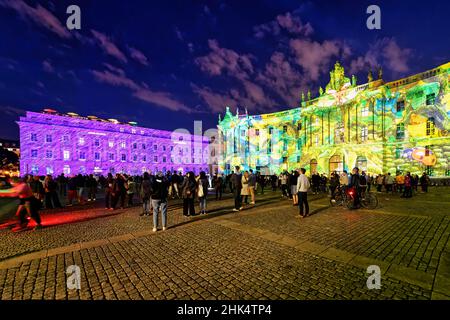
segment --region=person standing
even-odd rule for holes
[[[345,169],[340,176],[339,178],[339,182],[344,191],[345,191],[349,183],[348,173]]]
[[[44,187],[42,183],[39,179],[39,176],[33,176],[31,183],[30,181],[30,186],[32,190],[34,197],[41,202],[41,205],[44,198],[45,192]]]
[[[45,205],[46,209],[61,208],[62,208],[62,206],[59,200],[57,192],[57,185],[55,181],[53,179],[51,175],[47,175],[44,181],[45,199]]]
[[[240,210],[244,209],[243,208],[243,204],[248,205],[249,187],[249,172],[247,171],[246,170],[242,176],[241,181],[242,186],[241,191],[241,205]]]
[[[132,207],[133,205],[133,199],[134,195],[136,192],[136,184],[133,179],[134,178],[130,176],[128,179],[126,186],[128,202],[128,207]]]
[[[162,172],[158,172],[152,182],[151,187],[152,192],[151,194],[152,198],[151,202],[153,207],[153,232],[156,232],[158,228],[158,219],[159,211],[161,211],[162,221],[162,228],[164,232],[167,227],[167,206],[168,200],[167,202],[168,195],[169,183],[166,177],[164,177]]]
[[[405,177],[400,173],[397,173],[396,180],[397,188],[397,192],[402,193],[404,192]]]
[[[120,198],[120,205],[121,209],[123,209],[125,205],[125,201],[126,191],[125,183],[126,183],[125,179],[122,174],[117,174],[112,189],[113,189],[112,193],[113,199],[112,204],[112,208],[115,210]]]
[[[209,186],[209,181],[204,171],[202,171],[199,176],[198,185],[198,194],[200,209],[200,214],[206,214],[206,207],[207,197]]]
[[[294,171],[290,177],[291,181],[290,180],[291,189],[291,193],[293,202],[293,206],[297,206],[298,204],[298,197],[297,186],[299,174],[298,171]]]
[[[288,177],[287,172],[282,172],[280,176],[281,185],[282,197],[288,197],[288,185],[287,187],[288,181]]]
[[[186,177],[185,177],[181,186],[181,190],[183,199],[183,213],[184,217],[195,216],[195,209],[194,202],[195,196],[197,189],[197,183],[193,172],[188,172]]]
[[[233,191],[235,205],[233,211],[235,212],[240,210],[241,208],[241,199],[242,179],[242,175],[240,172],[240,167],[236,165],[235,169],[235,173],[233,173],[230,179]]]
[[[76,177],[72,176],[70,176],[68,182],[68,202],[67,206],[72,206],[75,199],[77,199],[77,190]]]
[[[257,178],[252,169],[250,169],[249,172],[250,172],[248,180],[248,185],[249,193],[251,201],[250,204],[254,205],[255,203],[255,194],[256,190]]]
[[[310,183],[308,179],[305,174],[306,172],[305,168],[300,168],[300,173],[297,180],[297,189],[298,197],[299,213],[301,218],[303,218],[309,215],[309,206],[307,198],[307,193],[310,186]]]
[[[86,181],[86,186],[88,190],[88,202],[92,201],[96,201],[96,196],[98,183],[93,174],[90,174]]]
[[[335,195],[336,189],[339,185],[339,177],[336,171],[335,171],[331,174],[330,181],[330,185],[331,199],[335,199]]]
[[[217,200],[221,200],[222,198],[223,179],[221,174],[217,174],[219,175],[215,175],[213,179],[213,184],[215,191],[215,199]]]
[[[404,177],[404,191],[401,197],[404,198],[411,198],[412,196],[412,178],[409,171]]]
[[[352,174],[350,179],[349,188],[353,188],[354,190],[353,209],[358,209],[360,205],[361,189],[361,182],[361,178],[359,174],[359,169],[358,167],[354,167],[352,171]]]
[[[150,214],[151,191],[151,186],[150,177],[148,173],[149,172],[145,172],[143,176],[143,179],[141,184],[140,195],[143,202],[143,212],[139,215],[142,216],[149,216]]]
[[[393,193],[393,189],[394,179],[389,172],[388,172],[385,178],[385,182],[386,190],[387,193]]]
[[[428,188],[429,182],[430,181],[428,176],[425,171],[423,173],[419,180],[421,187],[421,189],[423,193],[427,193],[428,192]]]
[[[112,207],[112,200],[113,196],[112,195],[113,191],[114,179],[111,173],[108,173],[107,178],[106,177],[104,188],[105,186],[105,208],[107,209],[111,209]]]

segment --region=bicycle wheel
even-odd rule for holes
[[[342,194],[338,193],[336,193],[334,199],[332,197],[330,200],[330,205],[333,207],[341,206],[343,202],[343,199]]]
[[[375,209],[378,205],[378,200],[376,196],[373,194],[369,193],[365,195],[366,196],[362,199],[361,200],[361,204],[364,208],[371,209]]]

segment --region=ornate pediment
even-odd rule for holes
[[[351,82],[349,78],[345,77],[345,75],[344,68],[339,64],[341,63],[337,62],[336,63],[334,67],[334,70],[330,71],[330,81],[326,87],[326,93],[339,91],[343,89],[351,86]]]

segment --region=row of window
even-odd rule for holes
[[[46,150],[45,155],[46,159],[53,159],[53,154],[52,150]],[[63,159],[66,161],[70,160],[70,151],[63,151]],[[78,152],[78,160],[86,160],[86,152]],[[115,153],[107,153],[107,160],[111,161],[115,161]],[[32,148],[31,153],[31,158],[38,158],[38,150]],[[94,160],[99,161],[101,160],[101,154],[98,152],[94,152]],[[120,154],[120,161],[127,161],[127,154]],[[135,162],[139,160],[137,155],[133,155],[131,160]],[[147,156],[145,155],[141,157],[141,162],[147,162]],[[162,162],[165,163],[167,162],[167,156],[162,156]],[[153,159],[154,162],[158,162],[158,156],[154,156]],[[192,158],[193,163],[201,161],[198,159]],[[172,163],[174,162],[171,157],[170,162]]]

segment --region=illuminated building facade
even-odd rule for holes
[[[218,130],[222,143],[220,171],[229,172],[236,165],[246,168],[257,169],[266,174],[279,173],[284,170],[292,170],[303,166],[310,172],[329,173],[333,171],[351,170],[355,166],[372,174],[404,172],[408,171],[419,174],[425,171],[434,176],[450,176],[450,89],[449,85],[450,63],[445,64],[431,70],[392,82],[386,83],[382,80],[382,71],[378,69],[378,79],[374,80],[370,71],[367,84],[357,85],[355,77],[347,78],[341,65],[337,62],[330,74],[330,81],[325,90],[320,88],[318,97],[311,99],[309,92],[306,100],[303,95],[300,107],[275,113],[258,115],[238,114],[232,115],[228,107],[223,119],[219,119]]]
[[[191,171],[198,173],[202,170],[208,172],[208,138],[190,134],[185,130],[177,130],[173,132],[138,127],[136,123],[119,123],[116,119],[103,120],[94,116],[82,117],[74,113],[64,114],[58,114],[55,110],[46,109],[44,113],[29,112],[17,122],[20,128],[20,141],[21,145],[20,168],[21,174],[35,174],[40,175],[49,174],[58,175],[62,172],[66,175],[80,174],[92,174],[105,175],[109,173],[125,173],[135,175],[139,175],[144,172]]]

